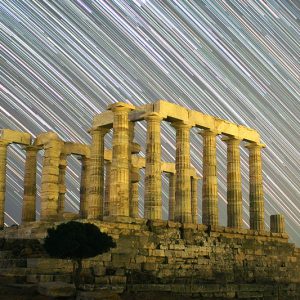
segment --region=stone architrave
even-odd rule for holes
[[[63,213],[65,208],[65,202],[66,184],[66,173],[67,161],[67,157],[65,154],[61,154],[60,158],[59,167],[59,189],[58,208],[58,213]]]
[[[176,130],[176,159],[175,163],[176,175],[175,207],[175,221],[183,223],[192,223],[191,200],[191,191],[190,168],[191,170],[190,161],[190,132],[191,126],[180,121],[176,122],[173,122],[172,125]]]
[[[113,138],[112,155],[110,189],[110,197],[109,210],[110,216],[129,216],[129,200],[130,196],[129,191],[130,165],[129,165],[131,153],[130,150],[131,145],[129,140],[130,136],[129,129],[129,112],[134,109],[134,106],[124,103],[119,102],[108,107],[113,111]]]
[[[47,142],[44,146],[44,155],[42,173],[41,196],[41,221],[57,220],[58,209],[59,187],[59,172],[60,156],[63,149],[63,141],[54,139]]]
[[[198,178],[196,177],[191,177],[191,205],[192,219],[192,223],[198,224]]]
[[[7,147],[9,144],[8,142],[0,140],[0,228],[3,228],[4,226],[4,219],[5,201],[6,181],[6,169],[7,151]]]
[[[249,188],[250,193],[249,197],[250,207],[250,229],[260,231],[264,231],[264,204],[263,185],[262,166],[261,149],[265,147],[265,145],[261,144],[254,143],[250,143],[245,146],[249,151],[249,176],[250,190]]]
[[[88,213],[87,215],[88,219],[101,219],[103,216],[103,207],[104,203],[103,199],[104,195],[104,138],[109,129],[104,127],[99,127],[90,131],[92,138],[92,142],[90,150],[90,156],[87,170],[88,178],[86,185],[87,193]]]
[[[203,174],[202,197],[202,220],[203,224],[207,225],[218,226],[218,197],[217,174],[217,168],[216,145],[216,137],[218,133],[208,129],[200,132],[203,138]]]
[[[162,118],[159,114],[155,113],[150,113],[144,118],[147,122],[146,156],[145,179],[145,186],[144,217],[147,219],[162,219],[162,196],[161,173],[161,124]]]
[[[105,164],[105,188],[104,205],[104,216],[109,216],[109,208],[110,190],[110,177],[111,165],[111,161],[106,161]]]
[[[227,145],[227,207],[227,226],[229,227],[241,229],[243,224],[242,215],[242,185],[241,178],[240,155],[240,148],[239,148],[241,140],[233,137],[226,137],[222,139]]]
[[[176,174],[172,173],[168,173],[167,175],[169,179],[169,215],[168,219],[171,221],[174,221],[175,217],[175,200],[176,182]]]
[[[39,148],[35,146],[27,146],[23,148],[26,152],[25,168],[24,175],[24,191],[22,211],[22,222],[31,222],[36,220],[36,177],[37,157],[37,153]]]
[[[89,179],[88,176],[88,170],[89,158],[83,156],[78,159],[81,161],[81,170],[80,189],[80,213],[79,211],[80,218],[85,219],[88,217],[88,210],[87,191],[87,184]]]
[[[271,215],[270,218],[270,231],[274,233],[285,233],[285,225],[284,216],[279,214],[275,215]]]

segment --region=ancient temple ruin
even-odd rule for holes
[[[242,198],[240,160],[240,145],[242,140],[249,152],[250,230],[264,232],[264,205],[261,150],[266,146],[260,143],[259,133],[255,130],[161,100],[154,103],[137,107],[129,104],[120,102],[110,105],[106,111],[95,116],[89,132],[93,140],[90,145],[62,141],[55,132],[42,133],[33,139],[30,134],[6,129],[1,129],[0,144],[0,227],[4,226],[6,161],[7,147],[13,143],[24,145],[26,156],[22,213],[22,223],[36,221],[36,168],[38,151],[44,148],[41,191],[41,221],[54,221],[63,220],[66,188],[65,183],[65,175],[68,155],[75,154],[80,156],[82,167],[80,189],[80,210],[78,218],[82,219],[101,220],[117,217],[139,218],[138,209],[138,194],[139,170],[145,167],[144,198],[144,219],[162,220],[162,191],[161,172],[167,173],[169,178],[169,220],[184,223],[197,223],[198,201],[202,201],[202,216],[203,224],[213,227],[218,226],[218,200],[216,142],[216,137],[221,134],[227,146],[227,226],[231,228],[242,229]],[[161,158],[161,122],[168,122],[176,129],[176,152],[175,163],[163,162]],[[192,127],[198,128],[203,140],[203,173],[201,178],[190,164],[190,131]],[[139,156],[140,146],[134,142],[134,131],[135,123],[143,120],[147,121],[146,158]],[[282,215],[272,215],[271,220],[271,231],[275,233],[284,233],[284,221]],[[112,128],[113,132],[112,149],[104,149],[104,137]],[[197,188],[197,180],[202,180],[202,199],[198,199]],[[104,176],[107,182],[104,187]]]

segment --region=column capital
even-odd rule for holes
[[[256,148],[257,149],[265,148],[266,146],[265,144],[259,143],[249,143],[245,145],[245,149],[246,148],[250,149],[248,150]]]
[[[190,129],[194,126],[191,124],[183,122],[185,121],[177,120],[179,121],[175,121],[171,122],[171,126],[175,128],[175,129],[180,128],[185,128]]]
[[[211,129],[204,129],[200,131],[197,133],[204,137],[205,136],[216,136],[220,134],[218,131]]]
[[[99,133],[104,135],[109,132],[111,128],[102,126],[96,128],[92,128],[87,131],[89,132],[88,133],[91,135]]]
[[[147,121],[151,120],[155,121],[159,121],[159,122],[163,120],[163,116],[160,114],[156,112],[151,112],[149,113],[148,113],[144,115],[144,119]]]
[[[235,136],[224,136],[221,140],[226,143],[235,143],[239,144],[242,140],[243,139],[238,138]]]
[[[36,152],[42,149],[41,147],[33,145],[25,145],[27,146],[23,146],[22,149],[26,151],[32,151],[32,152],[36,151]]]
[[[108,106],[107,109],[113,111],[111,112],[120,111],[130,111],[135,109],[135,106],[127,103],[121,102],[116,102],[118,103],[114,103]]]

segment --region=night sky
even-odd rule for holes
[[[277,213],[284,214],[288,233],[292,241],[300,245],[300,33],[300,0],[257,0],[149,1],[145,0],[119,1],[82,0],[36,1],[0,0],[1,17],[0,42],[1,47],[0,94],[0,128],[8,128],[28,132],[34,136],[45,131],[54,131],[64,140],[90,143],[89,129],[94,115],[104,111],[108,104],[120,101],[141,105],[162,99],[227,120],[253,128],[260,132],[262,141],[267,147],[263,151],[263,164],[266,228],[269,229],[269,215]],[[20,222],[23,189],[22,185],[25,153],[18,144],[9,147],[7,171],[6,216],[5,221],[7,225]],[[66,211],[78,211],[79,199],[80,164],[77,157],[71,156],[68,160],[67,178]],[[221,225],[226,225],[226,146],[219,137],[218,142],[219,208]],[[163,160],[174,161],[175,149],[175,130],[165,122],[162,126],[162,146]],[[242,167],[244,222],[245,229],[249,226],[248,175],[248,151],[241,146]],[[193,166],[202,174],[202,140],[195,128],[191,131],[191,157]],[[142,145],[142,156],[145,152],[146,122],[140,122],[136,127],[135,140]],[[167,218],[167,199],[168,191],[167,178],[163,175],[164,218]],[[37,206],[39,210],[42,153],[39,153]],[[143,213],[143,179],[140,185],[140,213]],[[111,133],[105,142],[108,148],[111,144]],[[201,201],[199,201],[199,222],[201,222]],[[199,199],[201,199],[201,182],[199,182]]]

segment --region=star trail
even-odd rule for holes
[[[93,116],[105,110],[108,104],[118,101],[130,102],[135,105],[141,105],[162,99],[208,114],[256,129],[267,147],[263,152],[263,164],[266,228],[269,229],[269,215],[282,212],[286,219],[286,228],[292,241],[300,245],[300,33],[300,0],[233,0],[171,1],[145,0],[119,1],[81,0],[41,1],[0,0],[1,17],[0,24],[1,60],[0,127],[29,132],[34,136],[45,131],[55,131],[64,140],[90,143],[91,139],[87,131],[91,125]],[[6,206],[5,224],[9,225],[20,222],[22,200],[25,153],[19,145],[11,145],[8,152]],[[80,164],[77,157],[68,157],[66,207],[70,211],[78,210],[79,200]],[[218,138],[218,168],[220,224],[226,225],[226,145]],[[163,123],[162,128],[162,145],[163,161],[174,161],[175,151],[175,131],[169,124]],[[249,227],[248,174],[248,153],[242,146],[241,151],[243,195],[244,226]],[[191,130],[191,160],[198,173],[202,173],[202,141],[196,129]],[[142,156],[145,151],[146,125],[144,121],[136,125],[135,140],[142,145]],[[168,181],[163,175],[164,218],[167,211]],[[37,201],[39,209],[42,154],[40,152],[38,164],[38,190]],[[140,184],[140,211],[142,214],[143,180]],[[106,148],[111,146],[111,133],[106,142]],[[199,222],[201,222],[201,200],[199,206]]]

